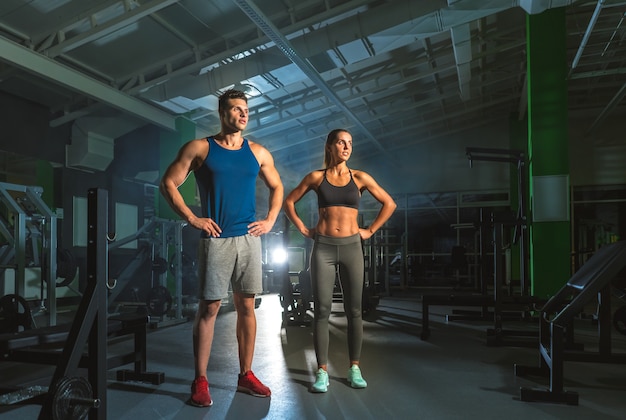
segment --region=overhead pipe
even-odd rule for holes
[[[330,87],[312,65],[298,54],[290,43],[252,1],[246,0],[233,0],[248,17],[260,28],[285,56],[286,56],[329,98],[349,117],[365,136],[369,138],[372,142],[380,151],[385,152],[385,150],[381,144],[353,112]]]
[[[594,27],[598,19],[604,4],[606,0],[598,0],[596,7],[592,15],[589,23],[580,45],[576,54],[572,62],[567,78],[569,79],[577,66],[579,61],[591,35]]]

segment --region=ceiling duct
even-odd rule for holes
[[[524,9],[528,14],[538,14],[543,12],[549,9],[561,7],[568,6],[572,4],[574,0],[520,0],[520,7]]]
[[[95,170],[102,171],[106,170],[114,157],[114,139],[92,131],[83,131],[74,124],[72,128],[72,143],[66,146],[66,167],[92,171]]]
[[[83,117],[74,121],[71,134],[71,144],[66,146],[66,166],[74,168],[92,171],[105,171],[114,158],[115,139],[133,131],[143,126],[143,122],[136,118],[120,115],[106,116]]]

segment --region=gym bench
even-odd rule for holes
[[[0,333],[0,353],[2,360],[29,363],[57,365],[61,356],[61,351],[69,335],[71,324],[58,325],[21,331],[16,333]],[[107,336],[109,340],[116,338],[132,335],[134,340],[134,349],[130,352],[118,355],[112,354],[107,359],[107,369],[123,366],[131,363],[135,364],[133,370],[121,370],[117,372],[117,380],[122,381],[138,381],[149,382],[156,385],[161,384],[164,380],[164,374],[160,372],[146,372],[147,361],[146,342],[148,319],[147,315],[133,314],[111,316],[107,320]],[[87,367],[87,355],[81,358],[79,367]]]
[[[536,305],[542,304],[542,300],[529,296],[509,296],[496,298],[492,295],[432,295],[424,294],[422,298],[422,325],[421,340],[428,340],[430,335],[429,306],[459,306],[482,307],[480,314],[465,315],[461,316],[457,315],[446,316],[448,320],[456,319],[494,321],[494,328],[487,328],[487,345],[500,345],[507,344],[521,346],[536,345],[538,337],[537,331],[509,330],[503,328],[503,319],[513,312],[524,314],[534,310]],[[490,312],[489,308],[494,308]]]
[[[549,379],[549,387],[540,389],[527,387],[520,388],[520,400],[559,403],[578,405],[578,393],[565,389],[564,371],[565,361],[626,364],[626,353],[614,351],[611,338],[611,291],[612,283],[626,267],[626,241],[622,240],[602,247],[553,295],[541,309],[539,320],[540,339],[538,344],[540,359],[539,366],[514,365],[515,375],[519,377],[530,376],[539,376]],[[571,348],[569,337],[574,337],[573,322],[576,316],[582,312],[586,304],[598,301],[598,324],[597,351],[585,351],[580,348]]]

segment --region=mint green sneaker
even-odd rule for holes
[[[350,384],[352,388],[367,388],[367,383],[362,377],[360,369],[358,365],[354,364],[350,368],[348,372],[347,379]]]
[[[311,391],[315,393],[326,393],[329,385],[329,380],[328,373],[320,367],[316,373],[316,379],[315,383],[311,386]]]

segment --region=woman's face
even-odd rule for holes
[[[351,155],[352,151],[352,136],[348,133],[344,131],[340,131],[337,135],[334,142],[330,147],[330,153],[335,163],[347,162]]]

